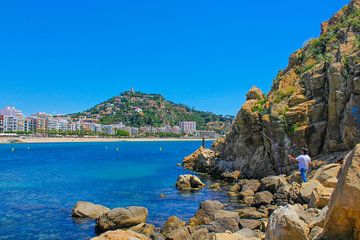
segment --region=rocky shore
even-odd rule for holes
[[[171,216],[160,229],[146,222],[148,214],[147,208],[138,206],[110,209],[106,207],[86,202],[78,202],[73,210],[73,217],[81,218],[85,217],[94,219],[96,223],[96,231],[101,234],[93,240],[144,239],[163,240],[241,240],[245,239],[260,240],[278,240],[293,239],[299,240],[352,239],[360,239],[360,182],[360,143],[350,152],[346,156],[341,163],[326,164],[313,171],[308,182],[300,184],[297,174],[290,175],[270,176],[260,179],[241,179],[229,182],[229,195],[237,198],[242,205],[238,209],[228,210],[221,202],[209,200],[202,202],[193,217],[187,223],[175,216]]]
[[[212,149],[200,148],[183,160],[183,166],[195,172],[208,175],[223,182],[208,187],[215,190],[221,185],[227,186],[229,196],[239,202],[237,209],[229,209],[218,201],[209,200],[202,202],[193,217],[187,222],[172,215],[163,226],[158,228],[146,222],[148,213],[147,209],[135,206],[111,209],[90,203],[80,202],[73,209],[73,217],[89,217],[95,219],[97,231],[101,234],[95,240],[143,239],[164,240],[333,240],[360,240],[360,143],[360,82],[360,0],[353,0],[328,21],[323,23],[321,36],[308,42],[305,47],[291,55],[288,67],[279,73],[274,82],[270,92],[266,95],[259,89],[255,87],[248,92],[246,101],[225,138],[217,140],[213,145]],[[303,146],[308,147],[313,160],[308,182],[302,183],[296,165],[289,161],[287,155],[296,152]],[[198,177],[193,175],[181,175],[175,185],[180,191],[199,190],[205,186]]]

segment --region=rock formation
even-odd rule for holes
[[[130,240],[128,239],[135,240],[152,240],[144,235],[143,235],[130,230],[114,230],[112,231],[108,231],[104,233],[97,237],[91,238],[91,240]]]
[[[352,0],[349,5],[345,7],[328,21],[322,24],[322,32],[319,38],[310,40],[304,47],[291,55],[288,66],[282,71],[280,71],[273,83],[271,90],[266,96],[257,88],[252,88],[247,95],[247,100],[239,111],[231,128],[226,137],[215,142],[213,148],[216,152],[217,159],[207,161],[215,164],[193,170],[212,172],[218,175],[226,171],[240,170],[242,178],[261,178],[269,175],[288,174],[297,167],[288,161],[287,154],[297,152],[302,146],[307,146],[312,156],[328,154],[351,150],[360,140],[360,20],[360,13],[359,0]]]
[[[95,219],[99,217],[101,215],[108,212],[110,209],[101,205],[95,204],[94,204],[90,202],[78,201],[72,211],[72,215],[73,217],[82,218],[90,218]]]
[[[212,172],[213,170],[214,165],[215,161],[215,151],[205,148],[201,147],[198,149],[193,153],[183,159],[183,166],[188,169],[199,172]]]
[[[132,227],[142,223],[145,223],[148,215],[148,210],[143,207],[132,206],[125,208],[115,208],[104,214],[103,214],[97,218],[96,223],[97,228],[102,231],[112,230]]]
[[[288,206],[282,206],[275,210],[273,214],[270,217],[266,234],[266,240],[286,240],[290,239],[299,240],[308,240],[309,229],[304,221],[299,217],[298,211],[303,211],[296,208],[300,208],[297,206],[286,205]]]
[[[176,183],[176,187],[180,190],[198,190],[204,187],[205,185],[198,177],[190,174],[185,174],[179,176]]]
[[[358,144],[352,152],[347,157],[344,161],[338,183],[331,197],[325,220],[325,224],[323,234],[321,239],[337,239],[341,240],[352,239],[360,240],[360,144]]]

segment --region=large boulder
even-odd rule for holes
[[[149,237],[153,236],[153,233],[154,235],[156,229],[154,225],[150,224],[148,224],[144,222],[137,225],[129,228],[129,230],[131,230],[138,233],[145,235]]]
[[[212,232],[218,232],[216,233],[228,231],[234,232],[239,230],[239,223],[240,219],[238,213],[236,212],[223,210],[219,210],[219,211],[215,213],[214,220],[215,221],[210,224],[210,226],[209,230]]]
[[[345,158],[336,187],[331,197],[325,221],[322,239],[355,239],[360,240],[360,165],[360,144],[358,144],[350,154]]]
[[[215,218],[216,213],[220,210],[224,210],[224,206],[221,202],[217,201],[207,200],[208,201],[201,202],[199,208],[194,217],[190,219],[190,224],[193,225],[210,224]]]
[[[267,216],[267,214],[263,212],[258,211],[255,207],[247,207],[245,208],[237,209],[236,212],[238,212],[240,218],[245,219],[259,219],[266,218]]]
[[[197,176],[189,174],[185,174],[179,176],[176,183],[176,187],[180,190],[198,190],[204,187],[205,185]]]
[[[161,233],[166,237],[173,231],[177,229],[182,228],[186,226],[186,222],[175,216],[170,216],[163,226]]]
[[[324,190],[324,186],[318,181],[315,179],[311,179],[311,180],[302,184],[301,189],[301,196],[306,203],[309,203],[311,199],[312,195],[312,194],[314,191],[321,192]]]
[[[199,172],[205,173],[209,173],[213,171],[215,160],[215,151],[212,150],[207,148],[201,147],[198,149],[193,153],[187,156],[183,159],[183,166],[188,169]]]
[[[280,187],[288,184],[284,176],[282,175],[280,176],[269,176],[261,179],[261,190],[266,191],[270,191],[271,193],[275,193],[278,188]]]
[[[192,240],[212,240],[215,238],[210,235],[214,235],[212,234],[214,233],[210,234],[207,228],[201,228],[197,230],[196,230],[191,234]]]
[[[181,227],[183,228],[178,228],[169,233],[166,239],[169,240],[192,240],[192,238],[189,230],[188,227]]]
[[[110,209],[104,206],[96,204],[94,204],[90,202],[78,201],[75,206],[72,210],[72,215],[73,217],[82,218],[90,218],[95,219],[99,217],[101,215],[106,213],[111,210]]]
[[[308,240],[309,229],[303,220],[301,220],[297,212],[299,210],[295,206],[289,205],[281,206],[274,211],[271,215],[269,219],[268,226],[266,233],[266,240],[290,240],[288,239],[297,240]]]
[[[274,199],[272,193],[268,191],[263,191],[256,193],[254,197],[254,201],[256,206],[265,205],[272,203]]]
[[[148,215],[148,211],[146,208],[137,206],[131,206],[126,208],[116,208],[102,215],[97,219],[96,224],[97,228],[102,231],[112,230],[117,229],[128,228],[137,225],[141,223],[145,223]]]
[[[324,187],[333,188],[336,186],[337,180],[337,175],[340,168],[340,164],[328,164],[323,166],[317,170],[312,178],[313,179],[315,179],[323,185]]]
[[[254,193],[258,191],[260,187],[261,184],[259,180],[255,179],[242,179],[239,182],[240,187],[241,185],[241,191],[252,191]]]
[[[240,219],[240,221],[239,222],[241,227],[243,228],[256,229],[261,227],[261,221],[253,219]]]
[[[123,230],[117,229],[119,230],[108,231],[104,233],[97,237],[91,238],[91,240],[151,240],[150,238],[142,234],[129,230]]]
[[[310,207],[315,208],[320,208],[320,209],[328,205],[331,195],[334,189],[332,188],[319,188],[321,189],[316,189],[316,190],[312,192],[311,197],[309,204]]]

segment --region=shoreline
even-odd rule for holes
[[[75,142],[73,143],[100,142],[150,142],[173,141],[202,141],[202,139],[194,138],[137,138],[97,138],[75,137],[0,137],[0,144],[10,144],[14,143],[18,144],[41,143],[68,143]],[[216,139],[206,139],[206,141],[212,141]]]

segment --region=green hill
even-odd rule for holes
[[[146,94],[141,92],[127,91],[122,93],[83,112],[70,115],[74,118],[84,117],[98,119],[101,124],[112,124],[121,122],[128,126],[140,127],[143,126],[152,126],[157,127],[165,125],[177,125],[181,121],[193,121],[197,122],[198,129],[212,129],[214,125],[220,126],[218,125],[224,126],[224,130],[232,123],[232,116],[226,116],[218,115],[208,112],[195,110],[182,104],[177,104],[167,100],[162,96],[158,94]]]

